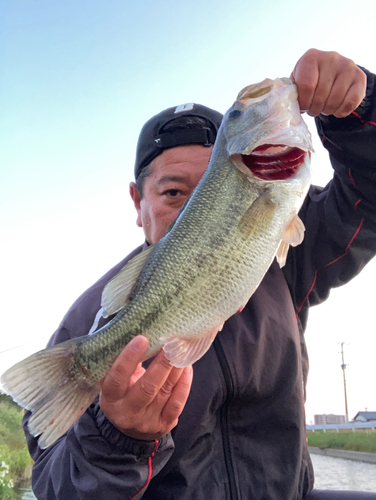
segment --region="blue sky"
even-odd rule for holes
[[[12,349],[0,355],[0,371],[44,345],[75,298],[144,239],[135,224],[135,213],[128,199],[128,183],[132,180],[135,146],[140,128],[149,117],[167,107],[193,101],[208,105],[223,112],[229,107],[242,87],[269,77],[288,76],[300,56],[310,47],[337,51],[376,72],[374,25],[376,6],[374,0],[364,0],[356,5],[351,1],[212,1],[110,1],[0,0],[0,217],[2,221],[1,297],[2,311],[2,350]],[[376,399],[370,385],[360,390],[364,376],[372,378],[373,359],[367,358],[375,347],[373,315],[366,312],[369,299],[368,292],[376,275],[376,266],[372,265],[349,286],[335,292],[328,303],[312,311],[307,337],[311,355],[311,372],[307,413],[309,418],[315,412],[343,412],[340,361],[337,342],[350,341],[349,394],[350,414],[366,407],[376,409]],[[323,185],[332,175],[325,152],[316,140],[316,155],[313,160],[314,181]],[[12,348],[27,343],[23,348]]]

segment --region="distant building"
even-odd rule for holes
[[[318,415],[314,415],[314,421],[315,425],[320,425],[339,424],[343,424],[346,422],[345,417],[344,415],[324,414],[316,414]]]
[[[365,422],[376,421],[376,411],[359,411],[355,416],[353,420],[355,422]]]

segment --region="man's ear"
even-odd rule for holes
[[[140,227],[142,227],[141,210],[141,198],[136,185],[134,182],[131,182],[129,186],[130,190],[130,195],[132,199],[137,212],[137,217],[136,224]]]

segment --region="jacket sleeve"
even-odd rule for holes
[[[293,300],[299,325],[303,331],[305,329],[309,306],[318,304],[327,298],[331,288],[340,286],[356,276],[376,253],[376,91],[375,76],[364,69],[367,75],[367,89],[366,96],[359,108],[346,118],[338,119],[333,116],[327,117],[322,115],[316,119],[316,125],[324,147],[328,150],[334,171],[333,178],[324,189],[312,186],[299,214],[304,222],[306,229],[304,241],[300,246],[290,250],[284,271]]]
[[[169,459],[174,449],[173,441],[170,434],[157,441],[142,441],[129,438],[116,429],[107,419],[96,402],[91,405],[85,413],[66,434],[45,450],[40,450],[37,445],[37,439],[32,437],[27,430],[27,422],[31,412],[26,412],[23,423],[31,456],[35,461],[32,478],[33,491],[38,500],[93,500],[120,500],[141,498],[151,480],[164,466]]]

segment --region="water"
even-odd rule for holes
[[[319,489],[336,489],[360,491],[376,492],[376,464],[371,464],[318,455],[311,455],[315,473],[315,487]]]
[[[311,455],[316,477],[315,487],[319,489],[335,489],[376,492],[376,465],[329,457],[317,455]],[[30,486],[17,489],[15,499],[20,500],[36,500],[33,494]]]
[[[36,497],[34,495],[31,488],[30,481],[29,481],[24,480],[22,485],[14,489],[14,500],[35,500]]]

